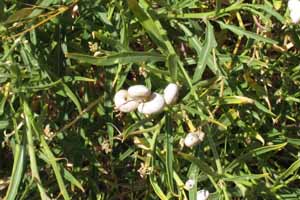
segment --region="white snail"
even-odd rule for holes
[[[290,16],[293,23],[298,23],[300,20],[300,1],[298,0],[289,0],[288,5],[288,7],[290,11]]]
[[[298,8],[299,10],[298,11],[294,10],[293,9],[290,13],[290,15],[292,22],[296,24],[297,23],[300,21],[300,7]]]
[[[138,108],[139,102],[140,101],[130,98],[128,95],[128,91],[126,90],[121,90],[117,92],[114,97],[114,102],[117,109],[122,112],[129,112],[133,111]]]
[[[190,147],[190,148],[195,146],[201,142],[203,141],[205,134],[201,131],[196,131],[198,132],[194,132],[188,133],[184,140],[184,142],[185,146]]]
[[[195,180],[191,179],[190,179],[188,180],[187,180],[185,184],[185,188],[188,190],[192,189],[195,185]]]
[[[157,93],[153,93],[149,101],[142,103],[138,106],[138,110],[139,112],[147,115],[156,114],[160,112],[164,109],[165,102],[163,97],[162,95]]]
[[[297,10],[298,6],[299,8],[300,2],[299,0],[289,0],[288,2],[288,6],[289,10],[293,11],[291,10]]]
[[[168,105],[174,104],[177,100],[178,99],[179,89],[177,85],[173,83],[169,83],[171,84],[168,84],[166,88],[164,90],[164,95],[165,103]]]
[[[128,94],[131,98],[136,99],[143,99],[148,98],[151,94],[151,92],[146,86],[142,85],[135,85],[128,88]]]
[[[201,191],[197,191],[197,198],[195,199],[200,200],[207,200],[209,196],[209,191],[205,190],[199,190]]]

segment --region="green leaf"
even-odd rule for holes
[[[26,134],[28,146],[28,151],[30,162],[30,167],[33,179],[35,179],[37,184],[41,199],[44,200],[48,200],[49,198],[46,194],[45,190],[41,183],[38,167],[36,159],[36,152],[34,148],[33,135],[33,129],[32,129],[34,124],[33,115],[26,100],[23,99],[22,104],[23,102],[23,109],[25,117],[26,126],[27,126]]]
[[[262,111],[274,117],[275,117],[277,116],[273,113],[262,104],[257,101],[255,101],[255,106]]]
[[[79,112],[83,111],[82,110],[81,105],[79,101],[76,96],[68,86],[67,84],[63,83],[62,84],[64,93],[69,97],[76,106]]]
[[[0,120],[0,130],[6,129],[9,125],[9,121],[7,120]]]
[[[174,193],[173,173],[174,169],[173,168],[174,157],[173,152],[173,139],[174,139],[172,135],[172,120],[170,114],[167,114],[166,119],[166,132],[165,136],[166,142],[165,140],[166,155],[165,162],[166,164],[167,180],[169,188],[170,191]]]
[[[1,100],[0,101],[0,116],[3,115],[6,101],[7,101],[7,95],[0,95]]]
[[[193,76],[193,82],[197,82],[197,81],[201,80],[203,73],[210,57],[210,54],[213,48],[215,48],[217,45],[214,34],[214,30],[212,25],[208,22],[207,21],[206,33],[205,42],[204,40],[204,45],[201,52],[198,56],[199,56],[197,63],[197,66]]]
[[[142,63],[140,62],[161,62],[165,61],[165,57],[157,53],[147,52],[123,52],[119,53],[115,53],[110,55],[100,57],[96,57],[82,54],[74,53],[70,53],[66,54],[66,57],[77,60],[81,63],[86,63],[95,65],[100,66],[107,66],[119,64]]]
[[[191,163],[190,168],[189,166],[188,176],[189,180],[194,180],[195,182],[194,186],[189,190],[189,199],[196,199],[197,191],[197,185],[199,173],[200,168],[194,163]]]
[[[223,97],[220,101],[220,104],[254,104],[255,101],[247,97],[241,96],[227,96]]]
[[[283,180],[287,178],[292,174],[297,171],[298,171],[298,170],[300,167],[300,159],[297,160],[293,163],[292,163],[288,169],[287,169],[276,178],[276,180]]]
[[[51,4],[56,2],[56,0],[42,0],[39,4],[37,9],[32,10],[34,11],[28,16],[31,17],[35,17],[41,14],[41,13],[45,10],[40,8],[46,8],[51,5]]]
[[[268,174],[248,174],[250,175],[234,176],[230,176],[227,178],[223,178],[222,180],[230,182],[242,182],[246,180],[246,181],[255,179],[259,179],[268,177]]]
[[[3,23],[12,23],[14,22],[23,20],[23,19],[28,17],[28,15],[34,10],[31,8],[24,8],[22,9],[21,9],[17,11],[12,15],[10,15],[6,21]]]
[[[189,59],[189,64],[197,64],[197,68],[199,68],[200,61],[200,57],[201,59],[203,55],[202,52],[204,52],[203,47],[201,43],[197,37],[192,34],[192,33],[187,27],[180,23],[177,23],[179,27],[183,30],[192,48],[194,48],[197,53],[197,61],[196,61]],[[208,57],[206,58],[207,60],[207,65],[214,74],[216,75],[221,73],[217,65],[217,63],[214,63],[212,55],[209,53]]]
[[[152,186],[153,189],[158,197],[162,200],[168,200],[167,196],[165,195],[155,179],[154,179],[153,175],[150,175],[150,182]]]
[[[19,188],[21,181],[23,177],[24,171],[26,164],[26,144],[24,139],[22,143],[23,144],[16,144],[15,148],[14,161],[12,173],[9,186],[5,197],[6,200],[15,200],[17,195],[19,192]]]
[[[272,15],[273,16],[282,23],[284,24],[285,20],[283,16],[271,7],[266,4],[265,5],[251,4],[246,4],[246,7],[250,7],[256,9],[260,9]]]
[[[278,44],[278,42],[272,39],[264,37],[255,33],[242,29],[239,27],[232,25],[226,24],[220,21],[216,21],[218,22],[222,30],[223,29],[227,29],[236,34],[239,36],[247,36],[245,37],[253,39],[255,40],[264,42],[272,44]]]
[[[156,20],[155,17],[150,15],[146,10],[150,10],[150,6],[146,3],[146,1],[143,2],[144,7],[140,6],[137,0],[128,0],[128,5],[130,9],[134,14],[143,27],[149,35],[153,41],[157,44],[157,46],[161,48],[165,54],[176,54],[176,53],[173,47],[166,34],[166,32],[163,28],[157,18]]]
[[[300,139],[292,138],[287,138],[287,139],[288,144],[297,145],[295,146],[300,146]]]
[[[238,164],[254,157],[254,156],[258,156],[262,154],[267,153],[271,151],[278,151],[287,145],[287,143],[281,143],[283,144],[271,145],[262,147],[253,149],[246,153],[242,155],[235,159],[227,166],[225,171],[230,171],[234,169]]]
[[[83,187],[79,181],[67,170],[64,168],[63,170],[63,174],[64,178],[74,185],[78,188],[83,192],[85,191]]]
[[[51,164],[53,170],[60,189],[60,191],[65,200],[69,200],[70,198],[65,186],[62,176],[62,172],[60,166],[57,164],[55,156],[54,156],[44,138],[42,137],[41,136],[41,140],[42,150],[43,152],[46,157],[47,161]],[[37,131],[37,130],[38,129],[34,130]]]
[[[178,152],[178,155],[184,159],[189,161],[193,163],[199,167],[201,171],[202,171],[207,174],[213,177],[216,177],[217,175],[217,173],[211,170],[210,164],[209,166],[203,159],[194,157],[194,156],[184,153]]]
[[[176,82],[177,81],[178,73],[178,59],[177,55],[173,54],[169,54],[171,55],[168,55],[166,63],[168,68],[173,82]]]

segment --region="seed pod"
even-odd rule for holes
[[[141,103],[138,107],[138,111],[141,113],[148,115],[160,113],[163,110],[165,103],[164,99],[162,95],[157,93],[153,93],[149,101],[144,103]]]
[[[120,90],[115,94],[114,101],[116,108],[117,109],[122,112],[129,112],[133,111],[138,107],[139,103],[139,101],[129,98],[127,90]]]
[[[164,90],[164,98],[167,105],[169,105],[173,104],[177,101],[179,92],[179,89],[177,85],[173,83],[170,83]]]
[[[195,146],[201,142],[203,141],[205,135],[202,131],[198,131],[196,132],[188,133],[184,140],[184,142],[185,146],[190,147],[190,148]]]
[[[185,189],[189,190],[193,188],[195,185],[195,180],[191,179],[190,179],[186,181],[185,185]]]
[[[199,190],[201,191],[197,191],[197,198],[195,199],[200,200],[207,200],[209,196],[209,191],[207,190]]]
[[[148,98],[151,94],[151,92],[146,86],[142,85],[135,85],[128,88],[128,94],[131,98],[136,99],[144,99]]]

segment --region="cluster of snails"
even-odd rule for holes
[[[116,109],[122,112],[131,112],[137,109],[141,113],[147,115],[158,114],[164,109],[165,105],[169,105],[174,104],[177,100],[179,92],[179,87],[173,83],[169,83],[164,90],[163,95],[155,92],[152,93],[150,89],[143,85],[135,85],[130,87],[126,90],[122,89],[117,92],[114,97],[114,101]]]
[[[290,15],[292,22],[296,24],[296,23],[300,22],[300,1],[298,0],[289,0],[288,4],[288,8],[290,11]]]

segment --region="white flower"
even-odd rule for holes
[[[175,103],[177,100],[179,92],[179,89],[177,85],[173,83],[169,83],[171,84],[168,84],[164,91],[164,98],[167,105],[169,105]]]
[[[138,110],[139,112],[147,115],[156,114],[160,113],[164,108],[165,104],[165,103],[164,99],[162,95],[157,93],[153,93],[149,101],[142,103],[138,106]]]
[[[188,190],[192,189],[195,185],[195,180],[191,179],[190,179],[188,180],[187,180],[185,184],[185,188]]]
[[[209,196],[209,191],[205,190],[199,190],[201,191],[197,191],[197,200],[207,200]]]

